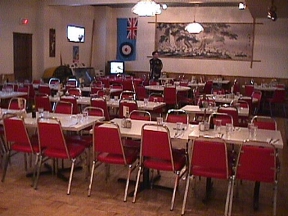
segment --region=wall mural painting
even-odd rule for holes
[[[184,58],[203,59],[236,60],[251,61],[252,59],[253,24],[241,24],[209,23],[202,24],[204,31],[198,34],[190,34],[185,29],[187,23],[156,23],[156,47],[161,57],[173,57]]]

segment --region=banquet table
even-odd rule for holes
[[[226,132],[226,126],[221,126],[220,132],[213,129],[211,129],[207,131],[200,131],[198,125],[194,125],[192,132],[190,133],[188,137],[192,140],[198,137],[203,137],[216,138],[220,136],[229,144],[238,145],[245,144],[244,141],[248,139],[249,139],[249,133],[248,128],[240,127],[234,127],[233,130],[229,136]],[[257,129],[256,136],[255,138],[250,138],[250,140],[253,140],[261,142],[269,142],[277,149],[283,149],[284,144],[283,143],[282,135],[281,135],[280,131],[276,130]]]
[[[6,92],[0,91],[0,100],[3,99],[7,99],[15,97],[20,97],[28,95],[26,94],[28,93],[22,92],[13,92],[15,91],[11,92]]]
[[[92,125],[97,121],[105,120],[104,119],[104,117],[94,116],[88,116],[87,119],[84,119],[80,120],[76,115],[62,114],[56,113],[49,113],[49,117],[54,117],[60,120],[61,124],[63,130],[68,131],[73,131],[78,132],[90,126],[94,126]],[[29,128],[33,128],[37,127],[37,118],[32,118],[32,114],[30,113],[28,113],[24,119],[25,125]],[[36,117],[38,117],[39,116],[38,112]]]
[[[109,89],[110,93],[114,93],[121,92],[124,90],[120,89],[111,88]],[[82,92],[89,92],[90,94],[91,90],[91,87],[82,87],[80,88]],[[103,88],[104,92],[107,88]]]
[[[163,107],[167,104],[163,102],[156,102],[148,101],[147,105],[144,104],[144,101],[136,100],[139,109],[142,110],[152,111]],[[80,105],[88,105],[88,107],[91,103],[91,97],[78,97],[77,99],[77,103]],[[119,100],[117,99],[109,99],[107,102],[108,107],[117,108],[119,108]],[[53,102],[58,102],[60,99],[61,98],[56,96],[52,97],[50,95],[50,101]],[[61,97],[63,98],[67,97],[65,96]]]
[[[189,114],[204,114],[205,108],[200,108],[199,106],[195,105],[187,105],[181,108],[181,109],[185,111]],[[238,107],[238,114],[239,116],[248,117],[249,115],[249,110],[248,108],[244,108],[240,107],[239,109]],[[210,115],[211,114],[214,112],[217,112],[218,107],[215,107],[211,108],[206,108],[206,114]]]
[[[149,85],[144,87],[146,88],[144,89],[151,91],[158,91],[163,92],[164,90],[164,86],[160,85]],[[176,91],[178,92],[183,91],[187,91],[191,90],[191,88],[186,86],[176,86]],[[172,86],[166,86],[169,87],[174,87]]]
[[[276,90],[281,90],[285,89],[285,88],[274,86],[272,86],[267,84],[264,84],[260,85],[252,85],[254,86],[254,90],[264,91],[269,92],[274,92]],[[241,86],[244,88],[245,88],[245,85]]]

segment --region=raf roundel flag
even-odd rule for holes
[[[117,21],[117,59],[119,60],[128,61],[132,61],[136,59],[136,42],[137,34],[138,22],[138,18],[118,18]]]

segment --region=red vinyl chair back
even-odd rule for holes
[[[236,170],[236,179],[240,179],[245,180],[271,183],[276,180],[276,151],[274,147],[270,145],[269,147],[267,143],[261,143],[261,147],[259,147],[259,143],[250,141],[242,145],[239,153]],[[257,146],[253,146],[256,144]]]
[[[24,86],[28,86],[29,88],[29,99],[34,99],[35,95],[35,91],[32,83],[24,83]]]
[[[101,87],[95,86],[91,86],[91,90],[90,94],[97,94],[99,90],[100,91],[103,91],[102,85]],[[103,94],[102,97],[104,94],[103,92]]]
[[[91,98],[91,106],[93,107],[97,107],[103,109],[106,122],[107,121],[111,120],[110,119],[110,116],[106,100],[103,98]]]
[[[39,93],[35,95],[35,107],[37,111],[39,107],[40,108],[43,108],[45,112],[46,111],[52,112],[52,108],[51,103],[49,99],[49,96],[47,94],[43,94]]]
[[[98,80],[95,80],[90,83],[90,87],[98,87],[102,89],[103,88],[103,84],[102,81]]]
[[[72,96],[66,96],[68,97],[63,97],[60,99],[61,101],[70,102],[72,105],[73,103],[73,109],[72,114],[76,114],[80,113],[79,106],[78,106],[76,97]]]
[[[30,87],[29,86],[21,85],[23,86],[18,86],[17,92],[22,92],[27,94],[25,96],[21,96],[27,100],[29,99],[29,91]]]
[[[53,77],[49,79],[49,85],[53,85],[60,84],[60,82],[61,82],[59,78],[57,78]]]
[[[247,96],[251,97],[254,90],[254,86],[252,85],[245,85],[245,96]]]
[[[251,98],[252,96],[252,103],[254,106],[255,106],[254,109],[254,114],[257,114],[258,110],[260,109],[262,97],[262,92],[260,91],[255,91],[257,90],[253,91]],[[257,99],[257,103],[254,104],[256,105],[254,105],[253,100],[253,99]]]
[[[68,79],[68,81],[66,83],[66,88],[68,89],[72,88],[76,88],[78,85],[78,81],[77,80],[72,78],[73,79]]]
[[[274,103],[285,103],[285,96],[286,92],[285,94],[285,89],[276,89],[274,92],[273,96],[269,101],[269,102]]]
[[[82,96],[82,94],[81,89],[77,88],[71,88],[67,89],[67,91],[68,95],[73,96],[77,96],[78,97]]]
[[[132,110],[134,111],[130,112],[129,117],[131,119],[138,120],[151,121],[151,115],[148,111],[140,110]]]
[[[54,113],[57,113],[68,114],[72,115],[73,111],[73,104],[70,102],[65,101],[61,100],[57,102],[54,106]]]
[[[166,117],[166,122],[170,122],[174,123],[181,122],[184,124],[189,124],[189,117],[187,113],[183,110],[169,109],[171,110],[168,110]]]
[[[149,96],[148,100],[152,102],[164,102],[164,98],[163,94],[159,93],[151,93]]]
[[[252,123],[258,127],[259,129],[276,130],[277,130],[277,122],[273,118],[265,116],[254,116],[251,121],[251,123]]]
[[[213,113],[209,116],[209,120],[208,121],[211,129],[213,129],[216,124],[217,119],[218,120],[221,120],[221,125],[224,126],[229,123],[229,124],[233,124],[233,117],[230,115],[226,113],[219,113],[215,112],[217,113]]]
[[[24,123],[24,118],[20,117],[15,114],[5,114],[3,117],[3,121],[5,137],[7,143],[11,143],[12,145],[12,149],[29,153],[34,153],[34,150],[31,144],[29,136]],[[10,149],[8,146],[7,147]]]
[[[121,138],[120,130],[118,125],[113,123],[105,123],[103,124],[96,124],[93,129],[94,133],[93,139],[94,143],[94,152],[99,154],[100,153],[106,153],[120,156],[123,164],[126,164],[126,161]],[[103,136],[103,134],[105,134],[108,136]],[[109,162],[113,163],[113,160]],[[116,158],[115,161],[116,163]]]
[[[168,105],[176,105],[177,103],[177,94],[176,87],[164,87],[164,102]]]
[[[11,98],[9,102],[8,109],[17,110],[25,110],[26,108],[26,99],[21,97],[14,97],[16,98]]]
[[[47,94],[49,97],[51,94],[51,90],[49,86],[47,85],[41,85],[40,83],[38,90],[39,93]]]
[[[137,85],[136,84],[135,89],[137,100],[145,100],[143,99],[148,98],[148,96],[147,92],[145,88],[145,86],[141,85]]]
[[[236,107],[232,106],[226,106],[228,107],[223,106],[221,107],[219,107],[217,111],[217,112],[222,113],[226,113],[232,116],[233,120],[233,125],[235,126],[239,126],[239,122],[238,109]]]
[[[213,85],[213,81],[209,80],[211,81],[207,81],[204,86],[203,93],[206,94],[211,94],[212,93]]]
[[[134,100],[120,100],[119,103],[119,118],[123,118],[129,116],[129,112],[130,113],[134,110],[138,110],[138,106],[136,101]]]
[[[61,123],[57,119],[53,118],[49,118],[49,122],[45,119],[39,119],[38,122],[38,129],[39,141],[41,146],[46,148],[45,153],[46,155],[50,157],[61,158],[66,159],[64,158],[71,159],[70,154],[67,147],[61,127]]]
[[[133,88],[133,80],[131,79],[124,79],[122,82],[124,92],[126,90],[131,91],[135,90]]]
[[[198,138],[193,141],[191,160],[190,171],[190,175],[193,175],[207,177],[222,179],[228,179],[232,172],[230,164],[228,160],[228,156],[226,144],[224,140],[218,139]]]
[[[89,106],[84,108],[83,113],[86,112],[88,113],[88,116],[103,116],[104,118],[104,110],[102,108]]]
[[[120,95],[120,99],[131,100],[136,100],[136,93],[133,91],[123,90],[125,91],[122,91]]]
[[[171,171],[175,170],[173,157],[172,152],[172,148],[170,140],[170,134],[168,129],[164,126],[145,124],[142,128],[142,139],[140,157],[141,157],[145,167],[148,167],[153,169],[157,169]],[[166,161],[166,163],[162,163],[158,160]]]

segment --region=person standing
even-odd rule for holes
[[[149,60],[150,64],[150,79],[153,79],[154,81],[158,81],[158,79],[159,79],[161,75],[161,71],[163,67],[163,63],[162,62],[159,58],[159,53],[157,51],[153,51],[152,54],[153,58]]]

